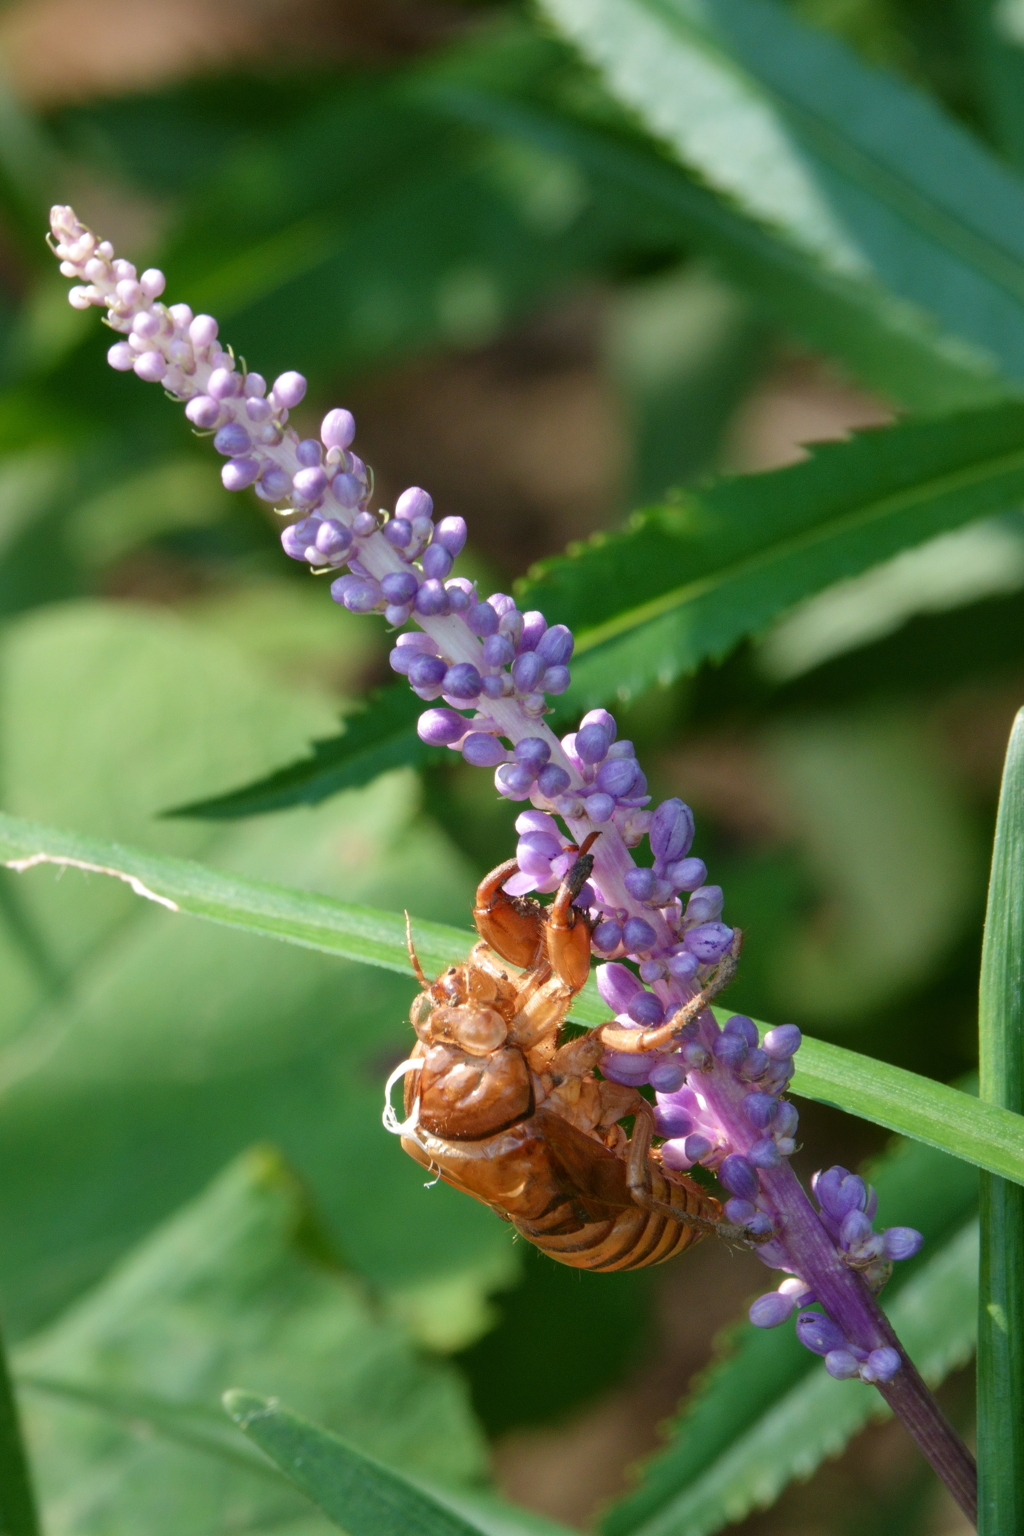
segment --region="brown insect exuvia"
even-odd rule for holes
[[[598,1078],[594,1070],[606,1047],[626,1032],[605,1025],[558,1046],[558,1034],[572,1002],[589,975],[591,930],[585,915],[572,905],[594,865],[585,845],[549,907],[504,893],[503,885],[518,868],[513,860],[499,866],[479,884],[474,917],[481,938],[464,964],[451,967],[432,983],[424,976],[410,941],[410,957],[424,988],[410,1014],[418,1039],[410,1058],[393,1073],[387,1088],[405,1076],[405,1120],[399,1123],[388,1102],[384,1120],[411,1156],[453,1186],[490,1206],[530,1241],[561,1263],[590,1270],[632,1269],[663,1262],[713,1230],[725,1231],[720,1204],[690,1177],[663,1167],[653,1143],[653,1109],[636,1089]],[[724,985],[734,967],[723,966],[718,977],[672,1023],[679,1029]],[[621,1120],[635,1116],[628,1139]],[[637,1049],[638,1031],[628,1043]]]

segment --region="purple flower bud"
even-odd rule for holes
[[[654,928],[644,920],[637,917],[628,917],[623,926],[623,941],[629,954],[634,954],[651,950],[657,942],[657,938]]]
[[[390,604],[404,604],[413,600],[418,589],[418,580],[412,572],[390,573],[382,578],[380,583],[382,591]]]
[[[534,783],[534,775],[531,769],[519,763],[505,763],[496,770],[495,783],[499,793],[514,801],[520,801],[528,798]]]
[[[210,375],[207,386],[207,393],[216,400],[221,401],[231,398],[240,393],[242,383],[241,379],[234,371],[223,368],[216,368]]]
[[[606,920],[599,923],[594,930],[592,937],[592,944],[594,949],[602,953],[607,954],[614,952],[619,946],[622,940],[622,933],[621,926],[616,920]]]
[[[638,901],[647,901],[653,893],[657,881],[653,870],[646,868],[633,868],[626,871],[622,882],[630,895]]]
[[[677,797],[662,802],[654,812],[649,834],[650,844],[656,859],[666,865],[683,859],[688,850],[694,836],[694,821],[692,811]]]
[[[574,639],[570,630],[565,625],[557,624],[548,629],[538,642],[537,653],[547,667],[561,666],[568,662],[574,650]]]
[[[514,645],[507,637],[496,633],[486,636],[483,647],[483,661],[486,666],[497,669],[506,666],[514,659],[515,653]]]
[[[631,998],[626,1010],[633,1022],[646,1027],[656,1027],[664,1021],[664,1009],[661,1002],[651,993],[641,989]]]
[[[522,868],[522,858],[528,852],[546,860],[550,864],[552,860],[559,858],[566,852],[556,832],[544,829],[527,828],[520,836],[517,846],[517,857]]]
[[[430,579],[423,582],[418,589],[414,603],[416,612],[425,617],[446,615],[450,606],[447,592],[439,580]]]
[[[598,769],[595,782],[599,791],[606,793],[617,799],[628,796],[636,783],[638,767],[634,758],[619,759],[609,758]]]
[[[143,353],[134,363],[134,371],[139,378],[146,382],[159,382],[167,372],[168,362],[161,352],[154,350]]]
[[[724,1026],[724,1032],[728,1034],[740,1035],[749,1047],[756,1047],[758,1043],[758,1032],[753,1020],[746,1016],[740,1015],[733,1015],[726,1022]]]
[[[129,371],[134,368],[135,358],[135,353],[129,344],[122,341],[112,345],[107,352],[107,360],[109,365],[118,371]]]
[[[700,887],[706,879],[707,872],[704,862],[697,858],[684,858],[668,865],[665,871],[665,877],[675,890],[693,891]]]
[[[717,920],[721,913],[724,902],[723,891],[719,885],[702,886],[693,892],[688,902],[685,915],[688,922],[696,924],[703,924]]]
[[[828,1374],[836,1379],[850,1379],[859,1375],[860,1369],[860,1364],[856,1357],[846,1348],[839,1348],[826,1352],[824,1362]]]
[[[427,689],[441,685],[444,681],[448,670],[447,664],[439,656],[421,653],[409,661],[407,672],[410,683],[414,688]]]
[[[527,737],[519,741],[515,746],[514,754],[516,761],[532,769],[537,773],[550,761],[550,745],[540,737]]]
[[[560,695],[566,692],[571,682],[571,675],[568,668],[564,665],[548,666],[541,679],[540,692],[555,695]]]
[[[430,746],[448,746],[461,738],[466,732],[467,720],[451,708],[433,708],[420,715],[417,725],[417,731],[420,738]]]
[[[730,1070],[737,1070],[746,1058],[749,1049],[741,1035],[724,1033],[715,1038],[712,1047],[713,1054],[717,1063]]]
[[[724,1211],[729,1221],[738,1226],[744,1226],[758,1214],[757,1208],[751,1201],[732,1196],[725,1204]]]
[[[655,1109],[655,1122],[659,1134],[667,1138],[683,1138],[692,1130],[692,1119],[682,1106],[666,1099],[659,1102]]]
[[[466,738],[462,747],[462,754],[466,762],[475,767],[494,767],[505,759],[506,753],[502,745],[494,736],[481,732],[472,732]]]
[[[348,473],[340,473],[335,475],[331,483],[332,492],[339,504],[348,509],[356,508],[364,493],[364,488],[354,476]],[[404,547],[409,541],[411,534],[407,531],[403,536],[390,521],[385,527],[385,536],[394,547]]]
[[[781,1154],[775,1141],[770,1137],[765,1137],[757,1140],[750,1147],[747,1154],[749,1160],[756,1168],[767,1169],[779,1166],[782,1160]]]
[[[315,439],[303,439],[296,446],[295,453],[299,464],[305,468],[320,467],[322,460],[322,448],[320,442]]]
[[[238,491],[253,485],[260,474],[260,462],[255,458],[246,456],[233,459],[222,467],[221,477],[225,490]]]
[[[770,1065],[770,1061],[766,1054],[759,1047],[749,1050],[742,1069],[743,1075],[749,1082],[761,1077]]]
[[[364,613],[375,611],[385,601],[379,584],[371,578],[360,578],[344,589],[342,601],[349,612]]]
[[[206,315],[198,315],[189,323],[189,338],[196,347],[204,347],[209,345],[216,339],[218,332],[218,323],[213,317]]]
[[[712,1145],[707,1137],[699,1133],[692,1133],[686,1137],[683,1146],[684,1153],[691,1163],[698,1163],[708,1156],[712,1149]]]
[[[751,1306],[748,1313],[751,1323],[760,1328],[773,1328],[783,1323],[791,1316],[796,1304],[792,1297],[776,1291],[762,1295]]]
[[[794,1024],[785,1024],[774,1028],[766,1032],[763,1042],[763,1047],[770,1057],[776,1060],[790,1059],[800,1047],[802,1036],[799,1027]]]
[[[568,773],[556,764],[550,763],[541,769],[537,777],[538,789],[549,801],[569,789],[571,781]]]
[[[712,964],[718,962],[727,952],[733,940],[733,930],[723,924],[716,922],[710,922],[689,930],[684,937],[685,947],[693,953],[701,964]]]
[[[535,609],[523,613],[523,629],[518,646],[519,651],[535,650],[547,628],[546,621],[543,614]]]
[[[626,1012],[629,1003],[641,990],[641,984],[632,970],[617,961],[596,967],[596,986],[601,997],[614,1014]]]
[[[279,406],[290,411],[300,404],[306,393],[307,383],[305,378],[296,371],[287,371],[278,377],[274,383],[272,393]]]
[[[651,1086],[658,1092],[672,1092],[682,1086],[685,1079],[685,1068],[677,1059],[660,1061],[650,1069],[648,1080]]]
[[[719,1168],[718,1177],[723,1186],[729,1193],[751,1201],[756,1198],[759,1188],[756,1172],[751,1163],[740,1154],[733,1153],[726,1157]]]
[[[318,501],[323,495],[327,487],[327,476],[322,467],[301,469],[293,477],[292,483],[295,495],[298,499],[310,503]],[[229,430],[225,427],[222,432]]]
[[[847,1348],[847,1342],[840,1328],[826,1315],[811,1311],[804,1311],[797,1318],[796,1329],[799,1340],[806,1348],[819,1355],[825,1356],[831,1351]]]
[[[294,559],[305,560],[306,550],[314,539],[316,531],[313,519],[304,519],[299,522],[284,529],[281,534],[281,543],[285,553]]]
[[[863,1211],[867,1202],[867,1191],[864,1182],[859,1176],[842,1171],[843,1176],[837,1181],[827,1181],[827,1174],[819,1180],[816,1191],[820,1204],[834,1220],[841,1222],[849,1211],[854,1210]]]
[[[543,676],[545,668],[537,653],[532,651],[528,651],[516,657],[512,667],[512,679],[518,693],[532,693]]]
[[[776,1117],[778,1112],[778,1102],[770,1095],[758,1092],[754,1092],[747,1095],[743,1101],[743,1108],[747,1118],[755,1129],[764,1130],[769,1126]]]
[[[285,497],[291,489],[291,478],[286,471],[275,465],[270,465],[264,470],[260,483],[260,489],[266,499],[273,501],[279,500]]]
[[[866,1379],[884,1382],[891,1380],[901,1368],[902,1361],[897,1349],[890,1347],[883,1347],[870,1351],[866,1363],[866,1370],[862,1372]]]
[[[335,408],[328,412],[321,423],[321,440],[327,448],[346,449],[354,439],[356,428],[355,418],[347,409]]]
[[[612,740],[603,724],[592,723],[582,726],[575,734],[575,752],[580,761],[589,765],[596,765],[604,760]]]
[[[459,699],[471,700],[479,697],[481,690],[481,680],[479,672],[475,666],[470,663],[458,663],[448,668],[443,681],[443,690],[445,694]]]
[[[489,602],[480,602],[471,607],[466,615],[465,621],[471,632],[480,637],[488,637],[498,634],[499,617]]]
[[[434,543],[441,546],[454,558],[461,552],[466,542],[467,530],[465,520],[459,516],[449,516],[440,520],[433,535]]]
[[[695,957],[687,952],[670,954],[666,962],[670,975],[678,981],[687,982],[692,980],[698,969],[698,962]]]
[[[214,436],[213,445],[218,452],[226,456],[237,456],[248,454],[252,446],[252,441],[247,431],[239,423],[229,422],[219,429]]]
[[[649,1059],[642,1054],[637,1054],[608,1051],[601,1059],[599,1066],[603,1075],[613,1081],[628,1086],[640,1086],[647,1082],[650,1065]]]
[[[433,510],[433,501],[429,494],[420,487],[409,487],[399,496],[395,508],[395,517],[412,521],[418,517],[430,518]]]
[[[378,526],[376,516],[367,510],[362,510],[354,517],[351,526],[353,534],[359,537],[368,537],[377,531]]]
[[[916,1230],[908,1227],[892,1227],[885,1230],[882,1235],[883,1251],[886,1258],[895,1261],[907,1259],[919,1252],[923,1244],[923,1235]]]
[[[206,394],[196,396],[188,402],[185,408],[186,417],[197,427],[206,430],[215,426],[220,417],[221,411],[220,403]]]
[[[874,1235],[871,1221],[861,1210],[854,1208],[843,1217],[840,1227],[839,1239],[842,1246],[847,1249],[854,1249],[869,1240]]]
[[[422,568],[425,575],[429,578],[443,581],[450,573],[453,563],[451,554],[442,545],[435,543],[429,546],[423,552],[421,559]]]

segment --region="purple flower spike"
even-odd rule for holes
[[[465,718],[452,709],[436,708],[424,712],[419,718],[417,725],[417,733],[426,744],[434,746],[449,746],[465,735],[467,723]]]
[[[824,1356],[835,1350],[847,1349],[847,1342],[841,1330],[826,1314],[806,1310],[798,1316],[796,1326],[797,1335],[801,1343],[815,1354]]]
[[[791,1058],[799,1048],[802,1040],[800,1028],[794,1024],[784,1024],[766,1032],[763,1042],[763,1048],[769,1056],[776,1060],[783,1060]]]
[[[796,1303],[791,1296],[775,1291],[760,1296],[751,1306],[748,1313],[751,1323],[760,1328],[773,1328],[787,1321],[795,1309]]]
[[[886,1258],[895,1261],[907,1259],[919,1252],[923,1244],[923,1235],[914,1229],[907,1227],[892,1227],[885,1230],[882,1234],[883,1251]]]
[[[662,802],[655,811],[649,833],[651,847],[658,863],[667,865],[683,859],[692,842],[694,833],[694,821],[692,811],[678,797]]]
[[[506,753],[500,742],[494,736],[480,732],[472,732],[466,738],[462,747],[462,754],[466,762],[475,767],[494,767],[505,759]]]
[[[272,393],[277,404],[287,410],[293,409],[300,404],[306,393],[307,383],[305,378],[296,371],[288,371],[279,376],[274,383]]]
[[[837,1348],[826,1353],[824,1359],[825,1367],[829,1375],[836,1379],[842,1380],[854,1378],[859,1375],[861,1367],[857,1358],[846,1348]]]
[[[609,954],[615,951],[622,942],[622,931],[621,924],[613,920],[607,920],[598,924],[592,935],[592,946],[601,953]]]
[[[347,449],[355,437],[356,423],[352,413],[345,409],[337,408],[327,413],[321,425],[321,440],[327,448]]]
[[[753,1200],[757,1195],[759,1187],[756,1171],[750,1162],[743,1155],[732,1153],[724,1159],[718,1171],[719,1180],[729,1193],[744,1199]]]
[[[420,517],[430,518],[433,510],[433,501],[428,492],[419,487],[409,487],[399,497],[395,506],[395,517],[411,521]]]
[[[900,1370],[902,1361],[898,1351],[891,1347],[883,1347],[870,1352],[861,1374],[865,1380],[885,1382],[890,1381]]]
[[[596,967],[596,982],[598,991],[602,999],[614,1014],[626,1012],[631,1001],[641,990],[641,985],[634,972],[621,963],[614,962]]]
[[[636,954],[652,950],[656,946],[657,936],[654,929],[643,919],[635,917],[629,917],[623,925],[623,941],[629,954]]]

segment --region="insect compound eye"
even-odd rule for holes
[[[495,1010],[485,1007],[467,1007],[450,1010],[449,1025],[452,1035],[461,1047],[472,1055],[486,1055],[503,1045],[507,1037],[507,1024]]]

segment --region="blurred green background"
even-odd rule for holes
[[[897,406],[771,323],[700,254],[683,217],[580,156],[470,109],[481,95],[574,122],[621,124],[596,80],[546,25],[513,4],[299,0],[23,0],[0,16],[0,794],[4,811],[291,884],[465,925],[475,879],[509,852],[515,808],[498,802],[488,775],[451,763],[398,771],[317,805],[229,823],[160,819],[165,809],[235,788],[297,758],[388,673],[383,625],[347,614],[280,552],[270,513],[252,497],[221,492],[212,456],[158,391],[107,368],[97,314],[74,312],[42,239],[49,201],[69,202],[126,256],[167,270],[169,299],[214,312],[237,351],[267,376],[294,366],[311,378],[300,430],[337,402],[353,408],[384,506],[410,482],[470,523],[467,569],[503,591],[535,561],[712,472],[762,470],[800,458],[800,444],[890,420]],[[500,1487],[526,1506],[581,1527],[614,1494],[764,1273],[752,1258],[709,1245],[663,1273],[601,1278],[562,1270],[511,1242],[500,1222],[443,1186],[430,1189],[380,1125],[381,1082],[405,1051],[411,986],[398,977],[178,920],[95,876],[2,873],[0,886],[0,1299],[22,1372],[37,1381],[26,1406],[52,1533],[321,1531],[319,1517],[182,1447],[155,1446],[130,1432],[131,1392],[201,1399],[232,1384],[276,1393],[427,1477],[481,1480],[490,1454]],[[615,706],[658,795],[681,794],[697,811],[699,852],[750,938],[734,1004],[948,1081],[970,1071],[987,850],[1005,738],[1024,691],[1024,522],[1013,513],[949,534],[816,597],[718,665]],[[801,0],[797,13],[936,94],[976,130],[994,135],[967,6],[912,0]],[[878,1429],[744,1532],[958,1529],[893,1429]],[[820,1106],[804,1106],[802,1170],[880,1151],[882,1134]],[[101,1380],[125,1396],[120,1417],[39,1387],[44,1379]],[[408,1443],[399,1445],[387,1396],[367,1429],[365,1378],[401,1398]],[[969,1383],[954,1377],[945,1401],[957,1417],[969,1413]]]

